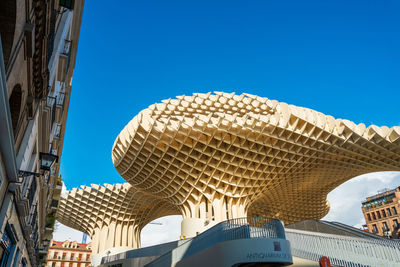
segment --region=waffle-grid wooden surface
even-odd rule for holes
[[[184,217],[196,218],[206,216],[220,220],[254,214],[276,217],[288,223],[308,218],[320,219],[330,210],[326,198],[329,192],[342,183],[358,175],[370,172],[390,170],[400,170],[400,127],[384,127],[357,125],[347,120],[337,119],[312,110],[248,94],[237,95],[219,92],[204,94],[197,94],[169,99],[153,105],[139,113],[122,131],[115,141],[112,152],[112,159],[117,170],[125,180],[139,189],[154,195],[175,205],[180,209]]]
[[[103,186],[98,185],[84,186],[72,190],[61,196],[57,213],[57,218],[61,223],[78,230],[89,234],[92,240],[92,250],[94,254],[113,247],[126,246],[136,248],[140,247],[140,231],[146,224],[159,217],[179,214],[178,209],[167,202],[158,199],[149,194],[144,193],[137,190],[129,184],[127,183],[114,185],[106,184]]]
[[[216,92],[189,96],[181,96],[152,105],[133,118],[117,137],[112,150],[112,160],[118,172],[130,184],[84,187],[62,195],[58,214],[61,222],[76,229],[86,232],[97,238],[107,238],[117,230],[119,237],[111,242],[115,245],[140,243],[140,231],[144,225],[156,218],[171,214],[180,214],[185,218],[197,218],[218,221],[250,215],[260,215],[278,218],[287,223],[308,219],[321,219],[330,209],[326,198],[328,193],[344,182],[356,176],[371,172],[400,170],[400,127],[384,127],[357,125],[350,121],[334,118],[316,111],[248,94],[239,95]],[[130,230],[136,237],[131,241],[121,241],[124,237]],[[117,229],[114,223],[133,226],[132,230]]]

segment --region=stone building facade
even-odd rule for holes
[[[57,241],[51,240],[50,246],[48,252],[46,267],[85,267],[90,266],[91,258],[91,243],[87,244],[78,243],[75,241]]]
[[[71,89],[72,76],[75,64],[83,6],[83,0],[68,1],[58,0],[1,0],[0,6],[0,156],[0,266],[43,266],[52,235],[56,212],[62,183],[58,174],[59,170]]]
[[[399,238],[400,234],[400,187],[390,190],[386,190],[375,195],[366,198],[366,201],[362,202],[362,209],[369,232],[390,238]]]

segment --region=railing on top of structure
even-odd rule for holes
[[[285,230],[281,221],[273,218],[257,217],[249,217],[245,218],[240,218],[228,220],[220,223],[212,227],[204,232],[193,238],[187,239],[187,241],[175,248],[184,250],[185,258],[215,244],[221,242],[231,240],[250,238],[276,238],[285,239]],[[126,257],[125,253],[119,254],[102,258],[102,264],[122,259],[121,257]],[[150,264],[159,264],[164,261],[168,261],[171,251],[169,251]]]
[[[238,218],[225,221],[218,224],[206,231],[195,237],[189,249],[186,253],[187,256],[191,255],[208,247],[213,244],[224,241],[248,238],[278,238],[285,239],[285,231],[283,225],[280,220],[272,218],[256,217],[249,217],[247,218]]]
[[[298,257],[315,261],[319,260],[321,256],[325,256],[329,258],[332,264],[336,266],[355,267],[383,267],[396,267],[400,266],[400,243],[394,241],[388,240],[372,239],[366,238],[350,237],[330,234],[318,233],[292,229],[286,229],[286,235],[291,245],[292,255]]]
[[[281,221],[275,218],[257,217],[248,217],[246,218],[240,218],[228,220],[220,223],[212,227],[204,232],[182,244],[174,250],[179,254],[183,253],[185,258],[190,256],[217,243],[225,241],[250,238],[274,238],[285,239],[285,230]],[[162,264],[169,262],[172,251],[171,251],[161,256],[146,266],[165,266]]]

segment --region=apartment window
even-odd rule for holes
[[[396,219],[393,220],[394,226],[396,229],[399,225],[398,220]]]
[[[367,215],[368,221],[371,221],[371,217],[369,213]]]
[[[388,231],[389,230],[388,226],[386,222],[383,222],[383,229],[384,231]]]
[[[381,219],[381,215],[379,211],[376,211],[376,212],[378,219]]]
[[[56,263],[54,261],[52,264],[52,267],[56,267]]]
[[[385,209],[387,210],[387,212],[388,216],[392,216],[392,214],[390,208]]]
[[[382,215],[383,217],[387,217],[384,209],[380,211],[382,212]]]
[[[59,5],[69,9],[73,9],[74,3],[74,1],[72,0],[60,0],[59,3]]]
[[[373,226],[373,233],[378,233],[378,230],[376,224],[371,225]]]
[[[396,215],[397,215],[397,211],[395,207],[392,207],[393,214]]]
[[[376,216],[374,212],[370,213],[372,214],[373,220],[376,220]]]
[[[5,231],[2,237],[1,236],[0,249],[0,267],[4,267],[8,265],[9,257],[11,256],[16,243],[11,231],[8,229],[10,228],[8,224],[7,225]]]

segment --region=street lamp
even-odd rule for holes
[[[40,152],[39,156],[40,162],[40,169],[49,171],[51,167],[54,163],[54,162],[58,162],[58,156],[53,154]]]
[[[54,162],[58,162],[58,156],[53,154],[40,152],[39,156],[40,162],[40,169],[42,170],[49,171]],[[38,177],[41,175],[38,173],[27,171],[19,170],[19,176],[25,178],[25,177],[35,175],[33,176]]]
[[[40,152],[39,155],[40,165],[40,169],[46,171],[50,171],[50,169],[54,163],[54,162],[58,162],[58,156],[53,154]],[[18,176],[19,180],[14,182],[11,182],[8,190],[12,192],[16,190],[17,185],[23,183],[26,177],[34,176],[35,177],[39,177],[42,175],[39,173],[29,171],[19,170],[18,172]]]

